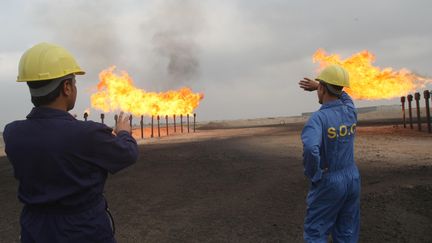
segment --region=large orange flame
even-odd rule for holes
[[[118,75],[114,73],[115,67],[114,66],[100,72],[99,77],[100,81],[97,87],[98,91],[91,95],[91,107],[97,109],[107,112],[119,110],[131,113],[135,116],[146,115],[159,115],[192,114],[195,108],[198,107],[199,103],[203,98],[203,94],[199,93],[193,93],[190,88],[185,87],[175,91],[168,91],[159,93],[151,92],[147,92],[134,86],[133,81],[127,72],[123,71]]]
[[[417,75],[407,69],[394,70],[391,68],[382,68],[371,65],[375,60],[375,55],[368,51],[367,50],[357,53],[346,59],[342,60],[339,55],[335,54],[328,55],[323,49],[318,49],[313,56],[313,62],[319,62],[321,69],[330,64],[337,64],[342,66],[349,72],[351,88],[346,88],[346,91],[355,99],[368,99],[372,100],[385,99],[389,99],[406,95],[419,89],[424,87],[426,83],[430,83],[431,80]]]

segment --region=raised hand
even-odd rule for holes
[[[130,125],[129,117],[128,115],[124,116],[124,112],[120,112],[119,116],[118,117],[117,124],[114,130],[114,131],[116,134],[121,131],[126,131],[130,133],[131,133],[132,129]]]
[[[308,78],[304,78],[304,79],[299,81],[299,87],[305,90],[306,91],[314,91],[318,89],[319,83],[319,82],[312,80]]]

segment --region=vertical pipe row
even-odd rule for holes
[[[402,111],[402,116],[404,128],[406,128],[405,106],[405,102],[407,99],[408,103],[408,107],[409,117],[410,128],[413,129],[412,105],[413,98],[415,100],[416,104],[416,105],[417,127],[419,131],[422,131],[422,124],[421,109],[420,105],[421,95],[418,91],[414,95],[414,96],[410,94],[406,96],[406,100],[404,96],[401,97]],[[425,100],[426,122],[428,133],[432,133],[431,115],[430,108],[430,104],[429,100],[431,99],[431,95],[432,91],[426,90],[425,91],[424,89],[423,96]]]
[[[140,123],[141,137],[142,138],[144,138],[144,115],[141,115]],[[166,134],[168,137],[169,133],[169,116],[165,115]],[[154,115],[152,115],[151,118],[151,133],[150,137],[153,138],[154,136]],[[190,125],[191,127],[190,120],[190,114],[186,114],[187,121],[187,132],[190,133]],[[160,132],[160,115],[157,115],[157,121],[158,137],[161,137]],[[174,132],[177,132],[177,119],[176,121],[177,116],[173,115]],[[196,132],[196,113],[194,113],[193,116],[193,132]],[[180,128],[182,134],[183,132],[183,114],[180,114]],[[105,113],[101,113],[100,115],[101,123],[104,124],[105,117]],[[116,113],[114,116],[115,126],[117,126],[119,117]],[[133,121],[133,117],[131,114],[129,117],[129,123],[132,129]],[[88,113],[84,111],[83,117],[86,122],[88,119]],[[428,100],[425,95],[426,103],[427,101],[427,106],[429,106]],[[404,101],[402,105],[403,107],[403,112],[404,110]],[[401,99],[404,98],[403,96]],[[405,119],[405,114],[404,117]]]

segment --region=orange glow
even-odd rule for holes
[[[84,112],[85,113],[87,113],[87,115],[90,115],[90,108],[86,108]]]
[[[349,73],[351,87],[345,89],[353,99],[365,99],[369,100],[388,99],[407,95],[409,93],[424,87],[426,83],[430,83],[431,80],[417,75],[407,69],[394,70],[391,68],[382,68],[371,65],[375,60],[375,55],[366,50],[355,54],[348,58],[343,60],[336,54],[328,54],[322,49],[318,49],[313,56],[313,63],[319,62],[320,66],[320,70],[330,64],[337,64],[343,66]]]
[[[142,89],[135,87],[132,79],[127,72],[123,71],[118,74],[114,73],[115,67],[114,66],[100,72],[99,77],[100,81],[97,86],[97,92],[91,95],[91,104],[92,108],[101,110],[107,112],[119,110],[133,114],[134,116],[147,115],[181,115],[192,114],[195,108],[197,108],[200,102],[203,98],[203,94],[199,93],[193,93],[190,88],[184,87],[177,90],[172,90],[158,93],[154,92],[148,92]]]

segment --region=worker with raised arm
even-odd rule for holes
[[[303,143],[304,173],[310,180],[310,188],[306,199],[307,207],[304,225],[304,242],[327,242],[330,233],[334,243],[343,242],[358,242],[360,221],[360,175],[354,160],[354,140],[356,132],[357,115],[355,106],[349,95],[343,91],[343,87],[349,87],[349,75],[345,69],[337,65],[330,65],[322,70],[315,80],[305,78],[299,82],[299,87],[307,91],[317,91],[318,101],[322,105],[320,109],[312,114],[303,129],[301,137]]]
[[[115,242],[113,220],[108,211],[107,203],[103,195],[107,173],[115,173],[135,163],[138,156],[137,143],[130,133],[129,117],[121,113],[114,131],[106,125],[90,121],[86,122],[77,120],[67,112],[74,107],[77,95],[75,75],[83,75],[84,71],[79,66],[73,56],[61,46],[47,43],[42,43],[34,46],[25,52],[20,59],[17,82],[27,82],[34,107],[25,119],[9,123],[4,129],[5,151],[13,167],[15,177],[18,181],[18,198],[24,205],[20,216],[21,234],[21,242],[27,243],[84,242]]]

